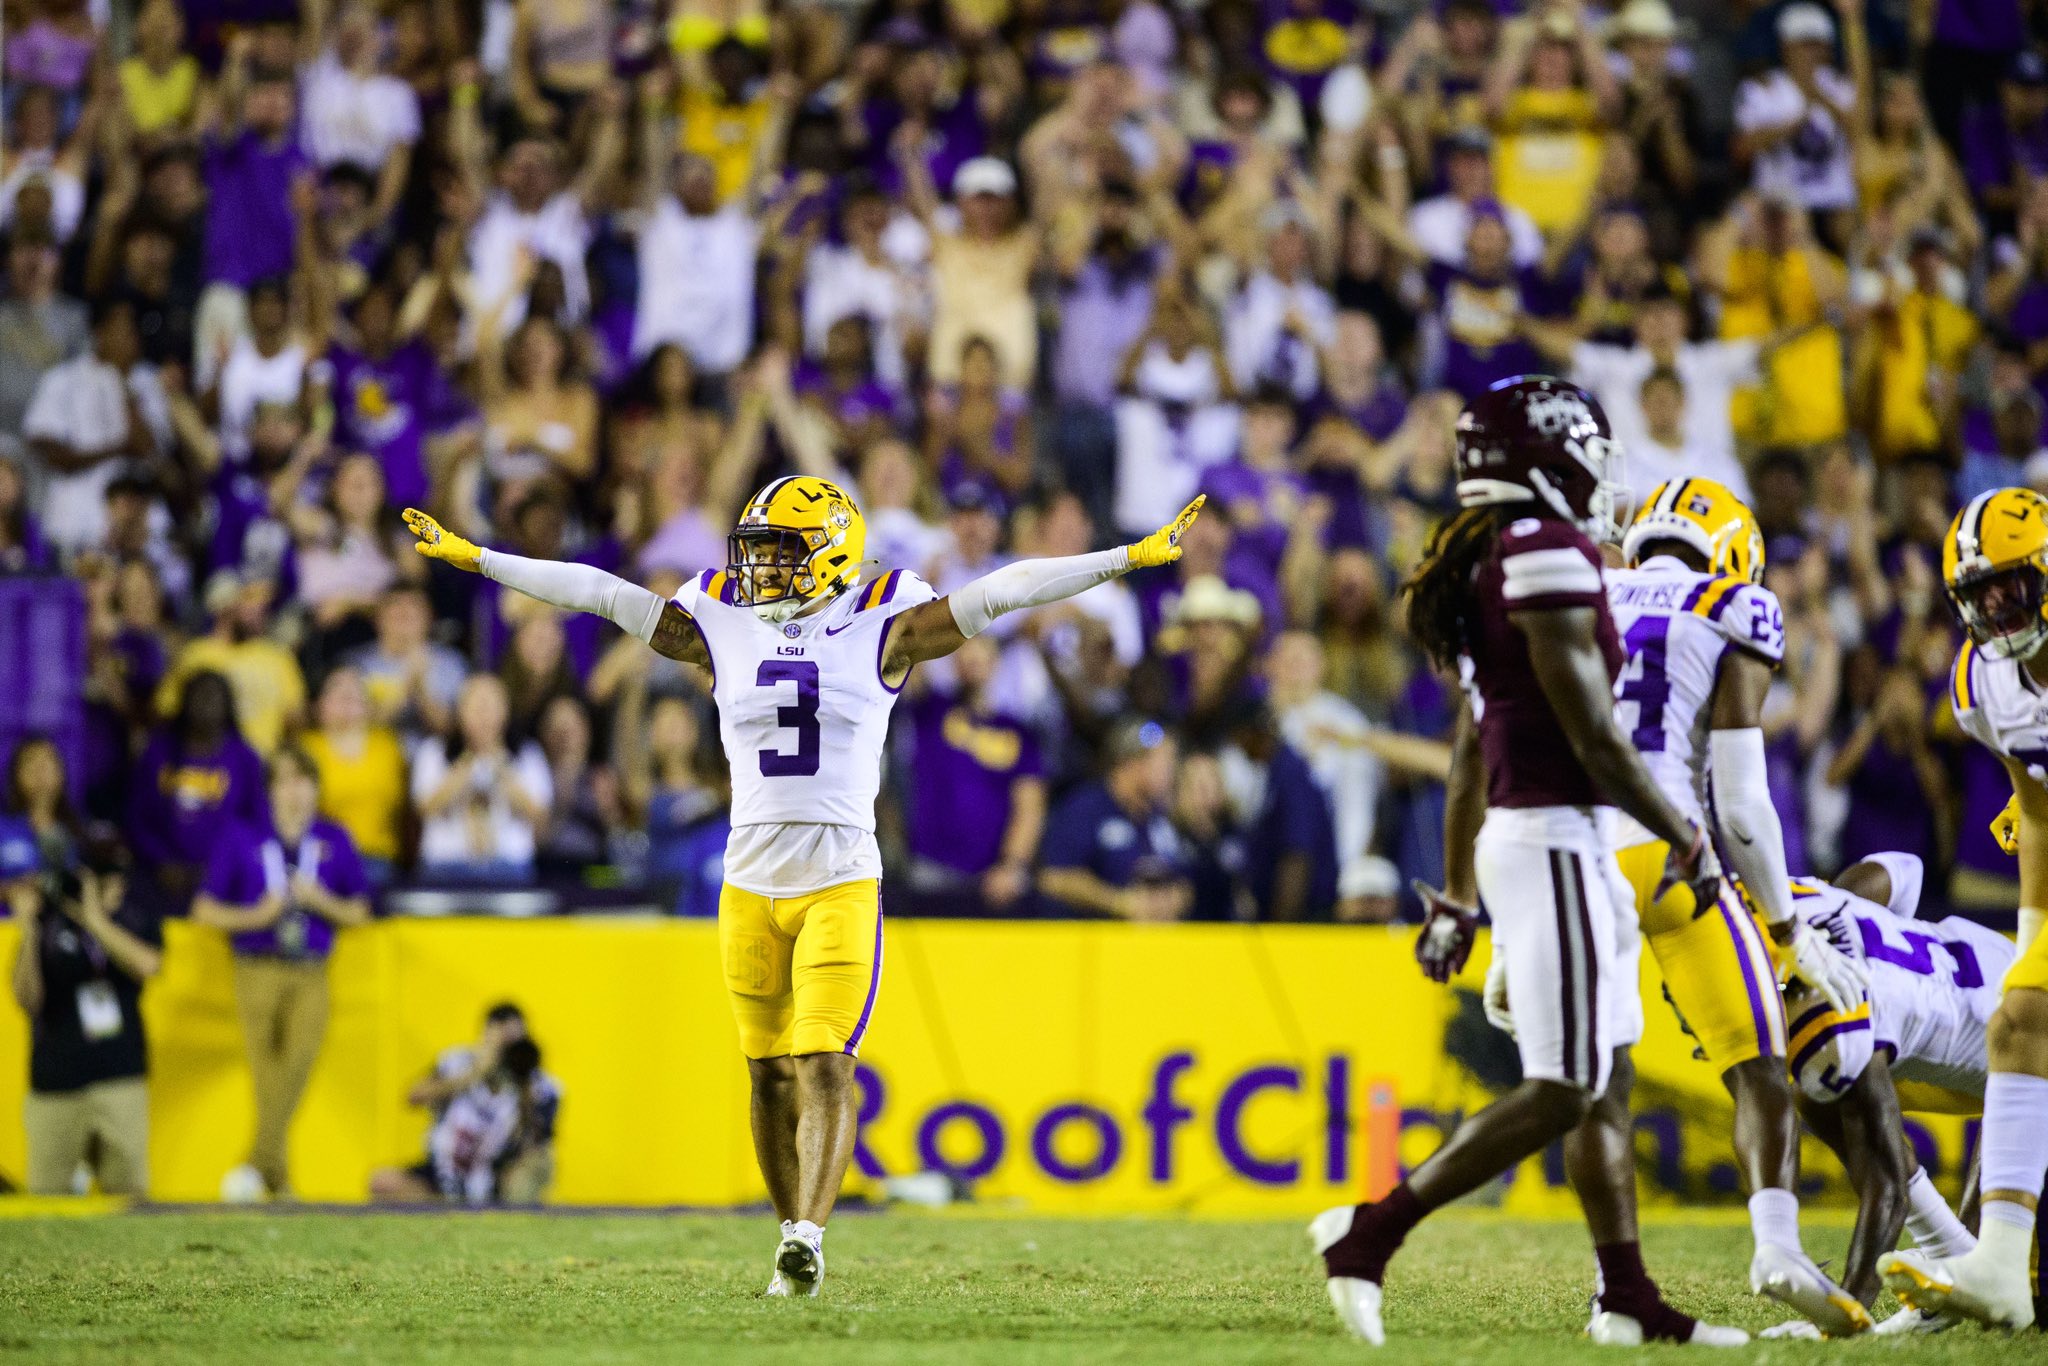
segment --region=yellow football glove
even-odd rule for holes
[[[1988,827],[2002,850],[2009,855],[2016,855],[2019,851],[2019,809],[2016,793]]]
[[[1127,548],[1129,566],[1133,569],[1166,565],[1178,560],[1182,553],[1179,542],[1205,503],[1207,495],[1198,495],[1171,523]]]
[[[480,572],[480,549],[472,543],[447,531],[431,516],[412,508],[405,508],[401,514],[406,526],[418,539],[414,549],[421,555],[442,561],[469,572]]]

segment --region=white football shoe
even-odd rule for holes
[[[1877,1324],[1873,1331],[1877,1335],[1930,1335],[1946,1331],[1957,1326],[1960,1320],[1947,1313],[1932,1313],[1907,1306]]]
[[[1333,1306],[1347,1330],[1355,1337],[1373,1346],[1385,1345],[1385,1333],[1381,1313],[1383,1293],[1380,1284],[1354,1277],[1326,1277],[1326,1286]],[[1308,1230],[1315,1254],[1319,1257],[1350,1232],[1356,1206],[1345,1205],[1327,1210],[1313,1220]]]
[[[1849,1337],[1870,1330],[1875,1324],[1864,1306],[1835,1283],[1802,1251],[1773,1244],[1759,1244],[1750,1266],[1750,1281],[1753,1293],[1770,1297],[1813,1322],[1824,1335],[1833,1338]]]
[[[1989,1326],[2018,1330],[2032,1326],[2036,1317],[2025,1262],[2012,1265],[1985,1256],[1981,1245],[1957,1259],[1934,1259],[1917,1250],[1889,1253],[1879,1258],[1878,1269],[1888,1287],[1908,1306],[1934,1314],[1950,1314],[1979,1321]]]
[[[776,1280],[784,1282],[786,1287],[781,1293],[793,1297],[815,1297],[819,1295],[824,1271],[824,1258],[822,1250],[822,1230],[813,1225],[809,1230],[793,1225],[788,1227],[778,1247]],[[776,1293],[772,1281],[769,1294]]]
[[[1764,1329],[1756,1336],[1763,1340],[1786,1340],[1817,1341],[1824,1340],[1825,1336],[1815,1324],[1805,1319],[1793,1319]]]
[[[251,1165],[245,1163],[232,1169],[223,1176],[220,1189],[220,1198],[224,1203],[239,1204],[260,1203],[270,1198],[271,1193],[260,1173]]]
[[[1594,1313],[1585,1333],[1596,1346],[1639,1347],[1645,1344],[1644,1332],[1640,1322],[1632,1316],[1599,1308],[1596,1301]],[[1747,1346],[1751,1335],[1739,1328],[1696,1321],[1692,1335],[1684,1345],[1727,1348]]]

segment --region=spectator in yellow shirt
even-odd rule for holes
[[[274,586],[266,580],[241,581],[232,570],[216,574],[206,590],[206,606],[213,616],[213,630],[184,646],[157,691],[157,712],[167,718],[175,714],[186,678],[203,670],[217,671],[227,678],[234,697],[236,717],[244,738],[266,760],[275,752],[287,732],[301,721],[306,699],[306,685],[295,655],[267,635]]]
[[[1815,242],[1808,213],[1783,197],[1744,193],[1724,221],[1708,231],[1700,247],[1699,281],[1723,296],[1720,335],[1725,341],[1796,333],[1768,356],[1761,385],[1736,391],[1730,410],[1738,440],[1752,446],[1812,447],[1841,439],[1848,432],[1843,338],[1831,318],[1845,298],[1846,278],[1842,262]]]
[[[1883,295],[1870,309],[1870,324],[1859,339],[1853,375],[1863,425],[1871,434],[1874,452],[1881,461],[1894,461],[1911,454],[1945,449],[1958,417],[1958,381],[1982,332],[1970,310],[1948,297],[1941,280],[1948,257],[1948,240],[1939,228],[1922,227],[1909,238],[1907,257],[1911,284],[1887,280]]]
[[[201,86],[201,71],[195,58],[183,50],[185,31],[182,14],[175,0],[148,0],[137,15],[134,32],[137,52],[119,65],[119,80],[127,115],[136,133],[144,138],[181,132],[191,126]]]
[[[714,168],[718,201],[723,204],[743,192],[752,177],[765,132],[775,123],[775,102],[759,76],[756,51],[738,37],[726,36],[713,44],[704,63],[709,79],[685,79],[678,106],[679,117],[678,149],[703,158]]]
[[[1498,140],[1495,173],[1499,199],[1525,212],[1548,237],[1574,229],[1587,218],[1599,175],[1604,137],[1621,95],[1601,47],[1576,0],[1545,9],[1539,17],[1514,21],[1508,26],[1485,88],[1485,102]]]
[[[319,770],[320,813],[345,829],[356,844],[372,884],[388,882],[402,851],[402,828],[407,790],[407,765],[403,748],[392,730],[372,724],[368,691],[361,671],[344,666],[329,673],[315,702],[315,727],[303,738],[303,748]]]

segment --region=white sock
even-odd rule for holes
[[[825,1230],[822,1226],[808,1220],[798,1220],[791,1225],[786,1236],[801,1238],[816,1244],[821,1242]]]
[[[1976,1245],[1976,1238],[1961,1222],[1935,1187],[1924,1168],[1917,1168],[1909,1184],[1906,1224],[1916,1245],[1933,1257],[1945,1259],[1964,1255]]]
[[[795,1222],[790,1220],[782,1220],[780,1223],[780,1230],[783,1237],[786,1238],[790,1236],[795,1226]]]
[[[1790,1191],[1777,1188],[1764,1188],[1749,1197],[1748,1206],[1754,1238],[1758,1245],[1773,1244],[1796,1252],[1802,1250],[1798,1222],[1798,1204],[1796,1196]]]
[[[2043,1187],[2044,1171],[2048,1171],[2048,1078],[2013,1072],[1992,1072],[1987,1080],[1981,1138],[1981,1189],[1987,1194],[1998,1191],[2015,1191],[2038,1197]]]

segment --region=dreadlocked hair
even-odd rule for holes
[[[1454,670],[1465,643],[1465,618],[1471,606],[1471,586],[1474,569],[1494,544],[1498,523],[1490,506],[1465,508],[1436,527],[1414,572],[1403,585],[1409,634],[1440,669]]]

